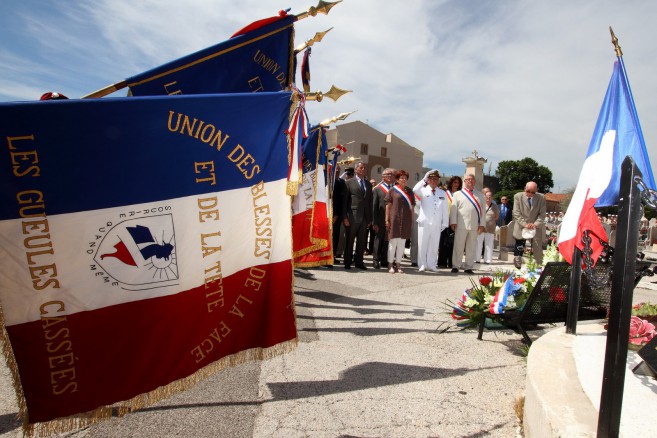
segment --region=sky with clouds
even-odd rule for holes
[[[311,60],[311,89],[327,91],[332,84],[354,91],[337,101],[308,102],[307,109],[312,123],[357,109],[347,121],[362,120],[385,134],[391,132],[424,152],[425,165],[450,173],[462,173],[462,160],[475,149],[490,162],[485,169],[494,171],[498,162],[531,157],[553,171],[555,193],[575,186],[616,59],[610,40],[609,25],[614,29],[624,53],[624,59],[651,162],[657,163],[657,2],[653,0],[415,0],[397,1],[345,0],[325,15],[304,19],[295,24],[297,46],[318,32],[333,28],[319,44],[314,45]],[[2,0],[0,7],[0,101],[35,100],[45,91],[57,91],[76,98],[174,59],[224,40],[244,25],[287,8],[296,15],[317,4],[316,0],[265,1],[261,0]]]

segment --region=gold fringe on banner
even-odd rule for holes
[[[294,113],[300,100],[300,95],[298,91],[293,91],[291,97],[292,103],[290,107],[288,118],[288,126],[294,115]],[[299,180],[295,181],[287,181],[287,185],[286,192],[289,196],[296,196],[298,193],[298,188],[300,184]],[[293,147],[289,134],[287,135],[288,155],[288,166],[292,166],[293,152]],[[303,139],[297,139],[300,141]]]
[[[334,261],[332,255],[332,251],[325,252],[319,253],[319,257],[330,256],[330,258],[315,261],[311,262],[295,262],[295,267],[300,268],[309,268],[325,266],[329,265],[333,265]]]
[[[116,416],[120,417],[130,412],[144,408],[166,398],[190,388],[221,370],[255,360],[262,361],[293,351],[298,344],[298,337],[267,348],[256,348],[242,351],[215,361],[185,378],[172,382],[153,391],[139,395],[127,401],[119,402],[115,405],[101,407],[92,411],[43,423],[30,423],[17,365],[8,334],[5,328],[2,308],[0,304],[0,348],[11,373],[19,411],[17,417],[23,420],[22,427],[24,436],[31,437],[38,436],[43,437],[77,430]],[[292,291],[291,297],[291,305],[293,312],[296,332],[296,313],[294,303],[294,296]],[[294,276],[292,276],[292,290],[294,286]]]
[[[18,368],[8,334],[5,328],[2,306],[0,302],[0,350],[5,360],[7,366],[11,374],[13,387],[15,392],[19,410],[17,416],[19,418],[27,419],[27,408],[18,370]]]

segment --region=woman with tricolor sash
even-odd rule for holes
[[[404,252],[406,240],[411,238],[415,200],[414,194],[410,188],[406,187],[409,175],[405,170],[398,170],[395,175],[396,183],[388,192],[385,198],[386,207],[385,224],[389,242],[388,253],[389,273],[403,273],[401,266],[401,262]]]

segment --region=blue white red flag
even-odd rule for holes
[[[328,148],[324,127],[319,127],[311,130],[310,134],[303,144],[303,178],[297,194],[292,201],[292,225],[294,266],[299,267],[308,267],[319,266],[333,263],[331,245],[331,233],[329,225],[327,184],[325,179],[326,153]]]
[[[514,278],[511,274],[502,285],[494,297],[493,300],[489,306],[489,313],[494,314],[499,314],[503,313],[508,301],[509,296],[514,295],[520,286],[514,283]]]
[[[463,321],[470,318],[470,314],[472,313],[472,309],[465,304],[472,299],[470,293],[472,289],[466,289],[460,298],[453,307],[451,318],[462,322],[457,322],[457,326],[462,327],[468,326],[470,323],[467,321]]]
[[[561,254],[571,264],[574,248],[583,249],[582,234],[588,230],[591,237],[592,258],[596,261],[603,249],[600,239],[608,241],[606,233],[600,222],[594,207],[612,206],[618,204],[620,184],[621,164],[627,155],[632,157],[643,176],[643,180],[650,189],[656,189],[653,174],[622,58],[618,57],[615,63],[612,75],[591,141],[575,192],[562,222],[558,243]]]
[[[62,422],[45,425],[50,432],[83,425],[87,419],[111,418],[111,405],[120,401],[129,408],[138,408],[181,390],[214,371],[245,361],[265,358],[290,350],[296,343],[292,280],[290,200],[286,193],[288,163],[285,130],[291,108],[291,92],[49,101],[0,104],[0,166],[9,171],[0,173],[0,319],[5,326],[0,335],[10,348],[4,348],[29,425],[65,418]]]
[[[282,15],[257,22],[241,30],[228,40],[188,55],[126,79],[125,81],[133,96],[252,92],[285,90],[291,81],[293,65],[293,31],[296,18],[294,15]]]

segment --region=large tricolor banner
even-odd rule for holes
[[[284,15],[266,20],[262,20],[238,32],[230,39],[126,79],[125,82],[134,96],[161,95],[277,91],[286,89],[291,81],[293,64],[294,15]]]
[[[298,267],[308,267],[324,265],[333,263],[329,223],[327,187],[325,174],[327,145],[324,128],[316,127],[303,142],[303,178],[297,194],[292,203],[292,211],[294,264]]]
[[[574,248],[583,249],[582,234],[587,230],[592,238],[591,245],[592,257],[595,262],[603,250],[600,240],[608,241],[608,237],[600,222],[594,207],[600,207],[616,205],[619,199],[621,165],[626,156],[631,156],[639,169],[648,188],[655,190],[655,183],[650,162],[622,57],[619,56],[615,63],[609,84],[576,188],[561,226],[558,245],[561,254],[571,265]]]
[[[290,92],[78,100],[0,104],[0,166],[0,301],[4,328],[1,332],[28,426],[74,415],[73,425],[82,425],[81,412],[91,418],[108,417],[105,407],[122,400],[121,405],[136,409],[186,387],[211,372],[242,361],[266,358],[289,350],[297,344],[292,286],[290,199],[286,194],[288,160],[286,131],[291,104]],[[50,432],[65,422],[45,425]]]

